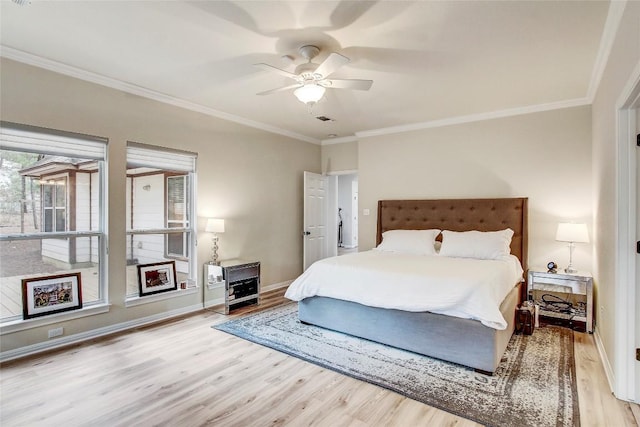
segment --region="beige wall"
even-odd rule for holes
[[[209,258],[210,236],[203,232],[206,217],[214,216],[226,219],[226,232],[220,236],[220,258],[242,258],[261,261],[263,286],[293,279],[301,272],[301,242],[299,231],[302,227],[302,174],[304,170],[320,172],[320,146],[269,133],[182,109],[15,62],[3,59],[0,86],[2,94],[0,108],[2,120],[100,136],[108,138],[108,186],[109,286],[110,312],[63,323],[66,336],[186,307],[202,305],[202,294],[180,296],[174,299],[128,308],[124,307],[125,283],[125,187],[126,159],[125,148],[127,140],[190,151],[198,153],[198,183],[197,201],[199,240],[198,254],[199,266]],[[1,350],[5,351],[45,341],[46,331],[55,326],[48,326],[2,336]],[[198,270],[198,282],[202,283],[202,267]]]
[[[597,295],[597,319],[598,333],[601,338],[608,361],[613,364],[616,360],[615,341],[616,290],[615,273],[616,232],[616,206],[617,202],[616,191],[616,152],[617,148],[616,137],[616,103],[640,58],[640,2],[628,2],[600,85],[593,104],[593,156],[595,255],[594,279]],[[624,286],[633,284],[619,284]]]
[[[354,171],[358,169],[358,143],[355,141],[352,142],[336,144],[323,145],[321,151],[322,173],[326,174],[331,172]]]
[[[584,221],[591,225],[591,109],[586,106],[464,124],[361,139],[359,145],[360,250],[371,248],[375,243],[377,201],[381,199],[426,198],[464,198],[529,197],[529,263],[530,267],[543,266],[552,259],[563,267],[568,263],[569,253],[566,244],[554,241],[558,222],[567,220]],[[574,255],[574,265],[580,269],[592,270],[591,245],[577,245]],[[371,214],[364,217],[362,209],[369,209]]]

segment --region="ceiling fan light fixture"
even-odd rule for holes
[[[325,88],[315,83],[310,83],[302,86],[295,90],[294,94],[299,101],[306,104],[313,104],[319,101],[323,96],[325,92]]]

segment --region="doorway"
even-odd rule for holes
[[[337,236],[338,255],[342,255],[353,252],[357,252],[358,244],[358,177],[356,172],[337,175],[337,200],[338,210],[337,214],[338,218],[336,234]]]

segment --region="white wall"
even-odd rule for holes
[[[529,197],[529,267],[544,266],[552,259],[560,266],[568,265],[569,252],[565,244],[554,241],[558,222],[574,220],[591,224],[591,199],[592,193],[591,170],[591,109],[586,106],[389,135],[365,138],[359,141],[358,165],[360,209],[359,226],[360,251],[375,246],[377,200],[381,199],[426,198],[472,198]],[[592,267],[591,245],[577,245],[574,255],[574,264],[578,269],[590,271]],[[370,216],[362,215],[363,209],[370,209]]]
[[[350,171],[354,171],[358,169],[358,145],[357,141],[335,144],[323,145],[321,151],[322,173]]]
[[[606,358],[605,367],[609,362],[616,371],[615,361],[619,357],[616,353],[616,294],[618,286],[632,286],[632,284],[616,283],[616,258],[617,210],[616,112],[616,103],[640,58],[640,2],[627,2],[625,9],[602,79],[593,104],[593,139],[594,225],[595,257],[594,280],[596,292],[596,314],[598,334],[603,344]]]

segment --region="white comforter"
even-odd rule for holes
[[[314,296],[321,296],[351,301],[369,306],[417,312],[426,311],[458,317],[478,320],[486,326],[500,330],[506,329],[507,324],[499,309],[501,302],[522,276],[523,270],[517,258],[513,255],[500,260],[484,260],[426,255],[410,255],[373,250],[324,259],[313,264],[290,285],[284,296],[295,301]]]

